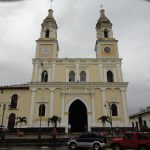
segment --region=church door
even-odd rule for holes
[[[15,125],[15,121],[16,115],[13,113],[12,112],[9,116],[8,123],[8,129],[13,129]]]
[[[69,124],[71,128],[71,132],[85,132],[87,129],[87,109],[85,105],[82,101],[78,100],[76,100],[70,105],[69,112]]]

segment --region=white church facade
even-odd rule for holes
[[[130,127],[127,104],[126,91],[128,83],[123,81],[122,69],[121,66],[122,60],[119,56],[118,51],[117,41],[113,36],[112,24],[108,18],[106,17],[103,8],[100,12],[100,17],[97,22],[96,27],[97,38],[95,48],[95,58],[58,58],[59,48],[59,43],[57,39],[57,31],[58,29],[56,21],[53,16],[53,10],[50,8],[48,15],[44,20],[41,27],[41,33],[39,38],[36,42],[37,46],[36,47],[35,57],[33,60],[33,64],[32,81],[23,85],[1,86],[0,101],[1,105],[0,110],[0,120],[3,121],[3,125],[10,128],[15,127],[16,117],[27,117],[27,123],[23,128],[38,128],[41,123],[42,128],[47,127],[47,119],[55,115],[61,117],[61,123],[57,125],[67,133],[70,126],[72,132],[84,132],[86,127],[89,132],[104,125],[97,119],[102,116],[110,116],[111,114],[113,127]],[[2,120],[3,111],[2,107],[6,104],[5,113]],[[105,125],[109,127],[109,124]]]

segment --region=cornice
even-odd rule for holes
[[[128,84],[128,82],[112,82],[114,83],[110,82],[112,83],[108,82],[49,82],[45,83],[37,82],[30,82],[29,84],[30,88],[34,88],[35,87],[40,88],[42,87],[47,88],[54,87],[58,88],[71,87],[85,88],[83,87],[91,88],[95,88],[93,89],[98,88],[104,87],[107,88],[126,88]]]

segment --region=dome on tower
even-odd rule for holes
[[[96,29],[98,29],[104,27],[112,27],[112,24],[108,18],[107,18],[105,14],[105,10],[103,9],[101,9],[100,14],[101,14],[99,19],[98,20],[96,25]]]
[[[45,18],[42,24],[42,28],[46,28],[44,27],[49,28],[58,29],[56,21],[53,16],[53,10],[51,9],[47,12],[49,12],[48,16]]]

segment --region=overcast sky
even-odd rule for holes
[[[58,40],[60,49],[59,53],[59,57],[82,57],[93,58],[96,56],[94,50],[96,39],[95,25],[100,15],[100,6],[102,3],[107,16],[113,24],[114,37],[118,40],[119,52],[121,58],[123,58],[122,65],[124,80],[125,81],[129,82],[127,93],[129,111],[134,112],[140,108],[150,105],[150,53],[150,4],[149,0],[84,0],[57,0],[53,3],[54,15],[58,25]],[[35,41],[39,38],[42,20],[47,16],[50,5],[50,0],[17,0],[17,2],[5,2],[8,0],[0,0],[0,73],[0,85],[7,85],[25,83],[31,81],[32,67],[32,60],[35,56],[35,49],[36,45]]]

